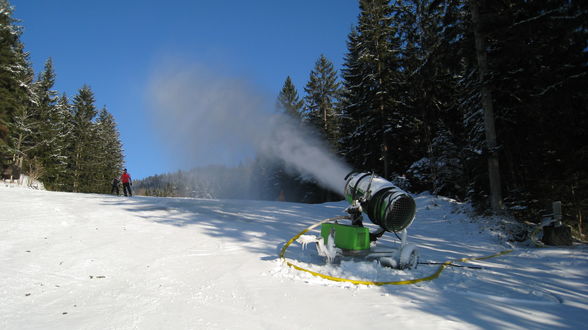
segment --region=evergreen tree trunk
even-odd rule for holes
[[[382,143],[381,149],[382,155],[384,174],[383,172],[384,178],[389,179],[389,169],[388,148],[386,135],[386,123],[385,106],[384,93],[380,93],[379,102],[379,109],[381,117]],[[382,72],[382,61],[378,61],[378,68],[379,84],[382,88],[383,85]]]
[[[490,189],[491,207],[494,212],[498,212],[503,208],[501,188],[501,183],[499,167],[499,162],[497,150],[497,144],[492,96],[492,92],[487,80],[488,67],[485,38],[485,33],[482,32],[480,19],[479,4],[477,0],[470,1],[471,7],[472,21],[474,29],[474,34],[477,60],[478,64],[479,79],[481,84],[481,100],[484,113],[484,118],[486,141],[488,149],[488,166]]]

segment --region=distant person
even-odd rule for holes
[[[119,179],[115,177],[112,181],[112,183],[111,194],[115,192],[116,192],[116,195],[119,196],[119,183],[120,183]]]
[[[127,169],[125,168],[123,171],[123,173],[120,178],[121,181],[123,185],[123,188],[124,196],[130,196],[132,197],[132,192],[131,190],[132,182],[130,174],[127,173]],[[128,191],[128,195],[127,194]]]

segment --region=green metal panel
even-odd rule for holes
[[[329,233],[334,230],[335,246],[342,249],[351,250],[362,250],[369,249],[370,247],[369,229],[365,227],[330,223],[326,223],[321,225],[321,235],[325,241],[325,244]]]

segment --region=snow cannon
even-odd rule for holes
[[[351,172],[345,178],[346,183],[344,190],[345,199],[351,204],[359,202],[362,210],[369,218],[373,223],[390,232],[399,232],[410,226],[413,221],[415,216],[416,206],[414,199],[405,192],[390,182],[381,177],[371,173],[365,173]]]
[[[322,220],[321,225],[321,231],[320,236],[306,235],[299,236],[297,240],[303,248],[310,243],[315,243],[318,254],[326,259],[327,263],[335,263],[341,260],[347,259],[372,261],[376,260],[383,266],[399,269],[411,269],[416,268],[418,261],[418,252],[415,245],[407,242],[407,229],[414,220],[416,211],[416,204],[413,198],[405,192],[387,180],[372,173],[358,172],[351,172],[345,178],[344,197],[351,205],[345,209],[348,215]],[[400,247],[384,246],[380,244],[376,247],[376,243],[386,232],[394,232],[400,240]],[[378,226],[374,231],[363,225],[363,214],[367,215],[373,224]],[[347,220],[351,223],[339,223]]]

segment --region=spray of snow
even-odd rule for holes
[[[299,125],[273,110],[275,97],[267,97],[244,79],[215,72],[202,65],[169,65],[156,71],[151,81],[150,94],[154,117],[160,132],[170,144],[172,150],[191,165],[200,164],[206,159],[209,163],[235,163],[247,156],[256,152],[267,157],[281,159],[292,169],[304,175],[311,175],[324,187],[342,194],[344,177],[351,169],[336,157],[316,138],[301,129]]]

